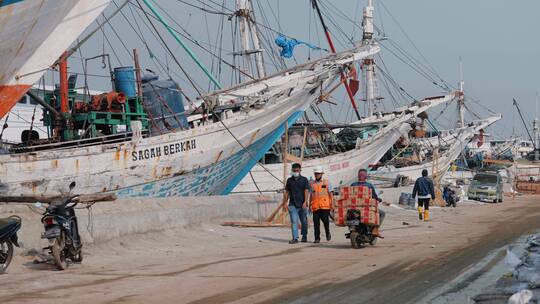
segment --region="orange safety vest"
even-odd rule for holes
[[[313,212],[321,209],[330,210],[332,207],[330,198],[329,193],[328,184],[328,180],[324,179],[320,182],[316,182],[315,180],[310,180],[311,194],[312,198],[311,201],[311,209]]]

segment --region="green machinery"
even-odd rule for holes
[[[69,107],[70,111],[66,113],[60,113],[65,117],[57,118],[55,114],[49,111],[44,118],[44,123],[49,129],[49,133],[62,141],[66,141],[87,138],[93,138],[101,136],[115,135],[119,132],[131,131],[131,121],[141,121],[143,130],[148,129],[149,120],[145,111],[144,111],[142,98],[138,96],[132,97],[127,97],[122,93],[113,92],[101,94],[93,97],[89,101],[89,96],[77,93],[74,89],[70,88],[68,92]],[[45,101],[58,110],[60,109],[60,90],[45,93]]]

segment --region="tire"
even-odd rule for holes
[[[0,243],[0,274],[4,273],[7,268],[9,265],[12,259],[14,250],[13,245],[10,241],[5,241]],[[3,251],[6,250],[5,252]]]
[[[51,252],[57,268],[59,269],[57,270],[63,270],[67,269],[68,265],[66,257],[64,247],[65,249],[65,239],[64,232],[62,232],[60,236],[61,237],[56,238],[53,245],[51,247]]]
[[[72,257],[71,260],[76,263],[81,263],[83,260],[83,255],[82,248],[80,249],[79,250],[78,254]]]
[[[358,238],[359,236],[358,232],[354,231],[353,230],[350,234],[351,247],[355,249],[359,249],[361,246],[360,242],[358,242]]]
[[[368,243],[372,246],[376,245],[378,239],[379,238],[375,237]]]

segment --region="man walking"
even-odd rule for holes
[[[290,218],[292,233],[292,238],[289,242],[290,244],[294,244],[298,243],[298,222],[301,223],[302,242],[307,242],[307,200],[309,192],[309,183],[307,178],[301,175],[301,165],[295,162],[292,166],[292,176],[287,179],[285,189],[283,201],[282,202],[284,209],[288,200],[288,209]]]
[[[426,168],[422,172],[422,177],[419,177],[415,182],[412,195],[413,199],[415,198],[418,193],[418,211],[420,220],[429,221],[429,209],[430,199],[435,199],[434,186],[432,180],[428,178],[428,172]]]
[[[320,243],[320,221],[322,221],[324,226],[327,241],[331,241],[331,237],[329,223],[330,212],[333,207],[333,195],[331,191],[331,187],[328,180],[322,178],[324,173],[322,167],[319,166],[314,169],[314,175],[315,179],[310,180],[310,206],[313,214],[314,232],[315,239],[313,243]]]
[[[378,202],[382,202],[382,199],[378,197],[376,190],[373,184],[372,184],[366,181],[368,176],[367,171],[366,169],[360,169],[358,172],[358,181],[351,184],[351,186],[362,186],[367,187],[371,189],[372,197],[374,199],[378,201]],[[380,225],[379,226],[381,226],[383,222],[385,217],[385,211],[379,208],[379,214],[380,222],[379,220]],[[377,227],[372,233],[377,236],[379,236],[379,232]]]

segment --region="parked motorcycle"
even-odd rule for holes
[[[457,203],[460,199],[455,190],[454,190],[447,186],[446,185],[443,189],[443,198],[445,199],[446,203],[446,207],[451,207],[451,206],[455,208],[457,204]]]
[[[0,274],[5,272],[11,261],[14,253],[14,249],[13,245],[19,247],[18,241],[17,232],[21,227],[21,218],[17,216],[11,216],[7,218],[0,219]]]
[[[83,261],[82,244],[79,232],[77,219],[74,208],[78,203],[78,196],[70,196],[62,202],[56,204],[52,203],[47,207],[41,221],[44,225],[45,231],[41,237],[49,240],[49,246],[45,248],[50,250],[56,265],[59,270],[65,270],[68,266],[68,260],[79,263]],[[69,187],[71,191],[75,186],[75,182],[72,182]]]

